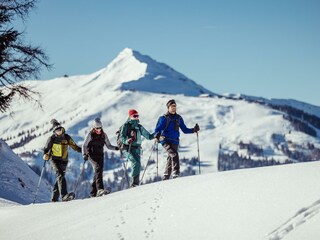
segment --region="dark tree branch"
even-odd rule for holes
[[[0,111],[3,112],[7,110],[12,102],[13,96],[19,96],[27,100],[36,102],[41,107],[40,101],[36,100],[35,96],[39,97],[40,94],[21,84],[16,84],[21,81],[30,78],[38,78],[41,70],[44,66],[48,70],[53,66],[48,63],[49,61],[48,57],[42,49],[38,46],[33,46],[29,44],[25,44],[22,38],[23,33],[18,31],[11,25],[17,17],[24,21],[28,15],[30,10],[34,9],[37,2],[37,0],[0,0]],[[8,93],[4,93],[4,89],[7,89]]]

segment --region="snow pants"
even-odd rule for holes
[[[66,195],[68,193],[67,190],[67,185],[65,177],[66,170],[68,162],[67,161],[59,160],[52,159],[51,162],[52,162],[52,166],[56,174],[56,181],[52,191],[52,194],[51,201],[55,202],[58,201],[60,196],[62,197]]]
[[[168,154],[167,161],[164,173],[163,180],[166,180],[170,178],[172,172],[173,176],[179,176],[180,172],[180,167],[178,151],[178,144],[168,143],[164,143],[163,146],[167,152]]]
[[[139,177],[141,169],[141,159],[140,157],[141,151],[140,147],[131,147],[130,151],[129,153],[126,149],[124,152],[124,156],[130,161],[132,169],[131,178],[132,176],[131,185],[131,186],[135,185],[135,186],[139,185],[140,182]]]
[[[90,156],[90,162],[93,168],[94,172],[93,182],[92,182],[90,194],[92,197],[96,196],[98,190],[100,189],[104,189],[103,179],[103,175],[104,161],[103,156],[101,157],[95,157],[91,158]]]

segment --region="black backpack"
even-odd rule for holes
[[[116,141],[118,147],[121,152],[124,148],[124,145],[121,140],[120,133],[121,135],[121,129],[122,129],[124,125],[122,125],[116,133],[117,136]]]

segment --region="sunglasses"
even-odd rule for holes
[[[54,131],[56,134],[61,134],[62,132],[62,128],[59,128]]]
[[[101,130],[102,128],[101,127],[97,127],[97,128],[94,129],[96,130]]]
[[[132,118],[139,118],[139,115],[137,114],[133,115],[132,114]]]

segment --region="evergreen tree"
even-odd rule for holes
[[[34,91],[29,87],[18,83],[19,81],[34,77],[34,78],[38,78],[41,68],[45,67],[49,70],[51,66],[48,62],[48,57],[40,47],[24,43],[23,38],[23,33],[15,29],[12,23],[18,19],[25,21],[26,18],[31,10],[35,8],[36,0],[1,0],[0,3],[0,112],[5,112],[9,108],[14,96],[19,96],[29,100],[34,100],[41,106],[40,102],[34,98],[40,94]]]

